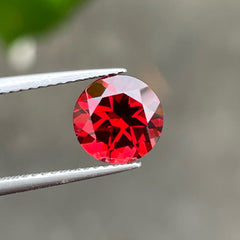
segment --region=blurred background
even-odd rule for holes
[[[110,67],[126,67],[129,74],[145,81],[154,89],[162,100],[165,116],[165,125],[159,144],[142,161],[143,165],[141,169],[116,175],[68,185],[2,197],[0,199],[0,225],[1,239],[8,240],[12,239],[87,240],[193,240],[226,240],[238,240],[240,236],[240,194],[239,127],[237,122],[240,116],[239,105],[240,17],[240,5],[239,1],[203,0],[164,1],[160,0],[102,0],[80,1],[30,0],[14,1],[0,0],[0,75],[5,76],[41,72]],[[78,83],[0,96],[0,146],[1,176],[88,166],[101,164],[83,151],[75,137],[72,125],[72,111],[76,100],[87,83]]]

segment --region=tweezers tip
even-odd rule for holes
[[[120,68],[119,71],[121,73],[126,73],[127,71],[127,69],[125,68]]]
[[[131,163],[127,165],[131,168],[140,168],[142,164],[141,162],[134,162],[136,163]]]
[[[119,165],[112,165],[104,167],[105,170],[107,170],[108,168],[109,172],[109,173],[113,173],[125,171],[132,170],[138,168],[140,168],[142,164],[140,163],[142,162],[136,162],[132,163]]]

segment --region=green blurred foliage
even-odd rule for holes
[[[29,35],[34,36],[39,35],[50,29],[67,17],[71,11],[76,5],[80,5],[89,0],[0,0],[0,36],[7,45],[14,41],[17,38],[22,36]]]

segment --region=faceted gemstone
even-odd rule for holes
[[[163,113],[160,101],[154,92],[143,82],[135,78],[121,75],[98,79],[87,87],[81,94],[76,103],[73,114],[73,119],[74,129],[79,142],[88,153],[99,160],[113,164],[123,164],[132,162],[142,157],[150,151],[155,145],[160,137],[163,126]]]

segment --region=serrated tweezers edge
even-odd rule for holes
[[[65,184],[69,183],[108,175],[130,170],[141,167],[141,163],[135,163],[120,165],[114,165],[94,167],[86,168],[82,168],[70,170],[66,170],[49,172],[17,176],[2,178],[0,178],[0,195],[5,195],[13,193],[28,191],[53,186]]]
[[[0,94],[4,94],[26,90],[34,89],[42,87],[46,87],[73,82],[79,81],[106,76],[110,75],[115,74],[123,73],[127,71],[125,68],[109,68],[105,69],[94,69],[84,70],[70,71],[60,72],[44,73],[28,75],[16,76],[4,77],[0,78]]]

